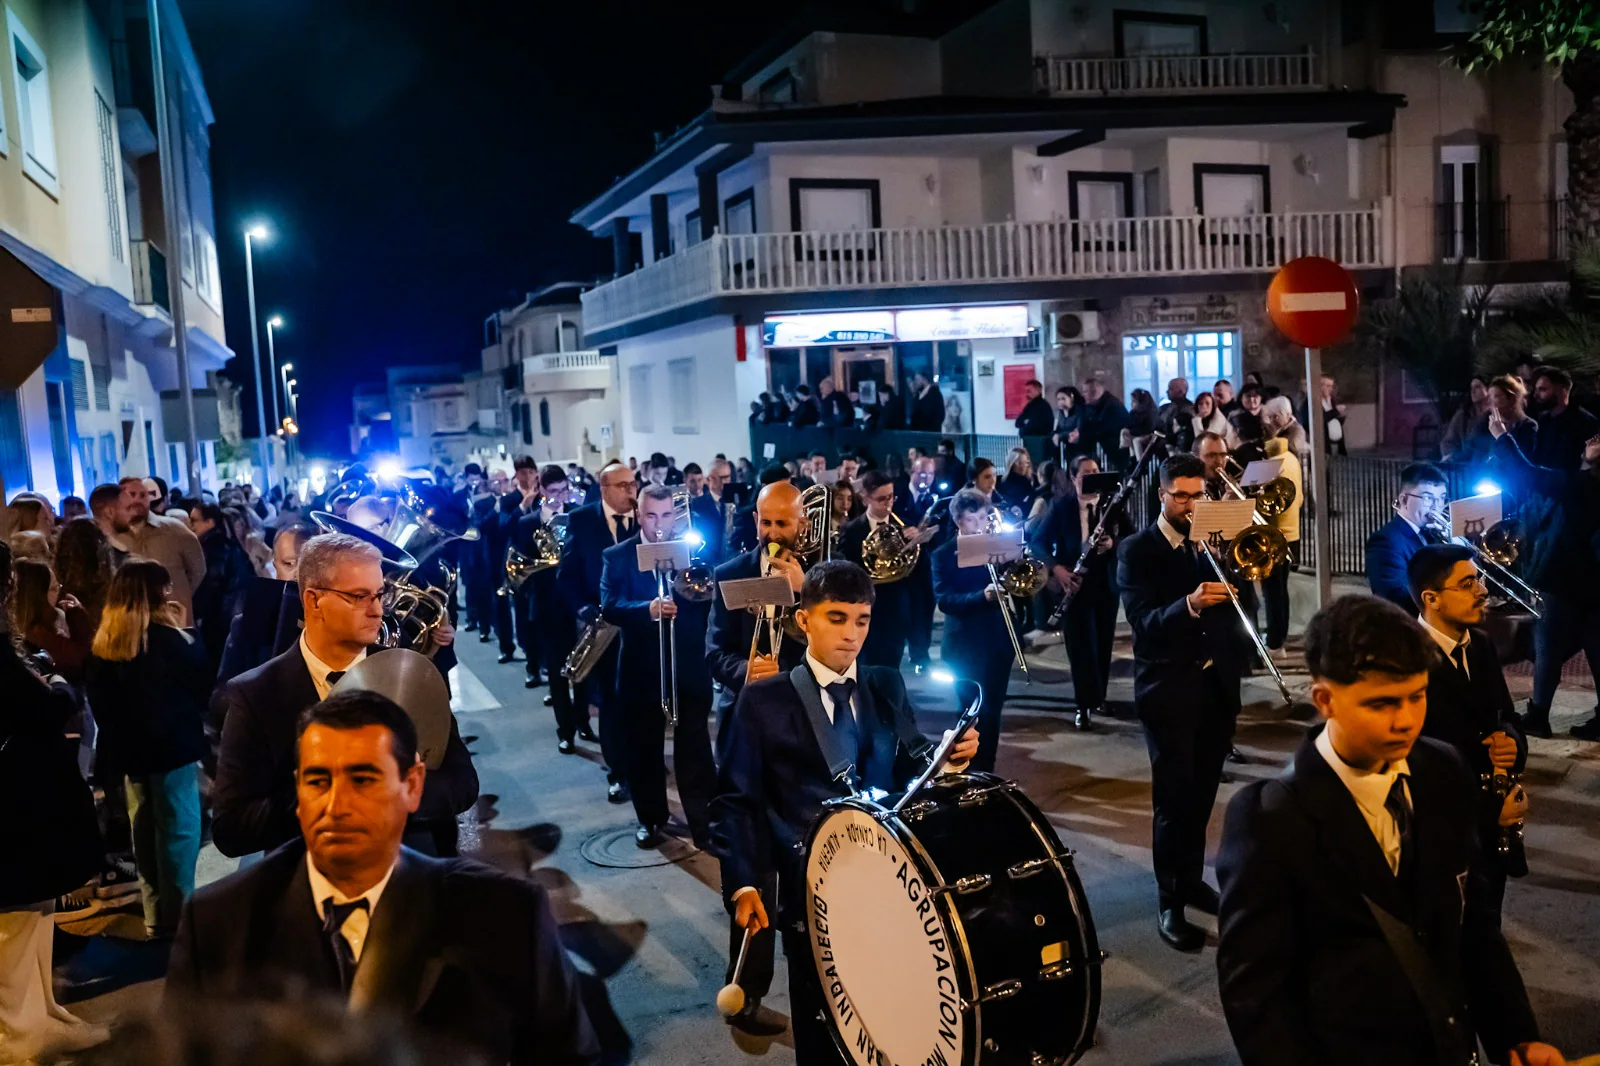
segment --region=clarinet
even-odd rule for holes
[[[1116,515],[1143,469],[1148,458],[1154,453],[1156,441],[1166,439],[1163,433],[1155,432],[1150,443],[1141,454],[1134,466],[1124,478],[1111,498],[1103,507],[1097,523],[1084,543],[1080,555],[1071,572],[1081,577],[1087,572],[1088,564],[1105,532],[1109,522]],[[1046,620],[1046,629],[1056,629],[1061,623],[1076,593],[1064,589],[1063,597]]]

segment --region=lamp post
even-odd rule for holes
[[[273,315],[267,321],[267,345],[269,353],[269,365],[272,369],[273,392],[272,397],[273,423],[276,427],[281,425],[281,417],[279,409],[277,384],[279,380],[275,354],[274,333],[275,329],[281,329],[283,325],[283,318],[278,315]]]
[[[244,234],[248,306],[251,324],[252,360],[253,366],[262,464],[265,482],[263,493],[270,487],[272,481],[270,440],[265,428],[265,405],[259,353],[258,322],[254,287],[252,241],[268,239],[269,233],[264,225],[256,224],[245,229]]]
[[[284,393],[284,416],[292,420],[295,415],[291,407],[290,384],[292,380],[289,375],[293,368],[293,362],[286,362],[279,368],[274,383],[274,394],[276,399],[277,388],[281,385]],[[284,438],[286,449],[292,451],[293,443],[292,437],[283,433],[284,418],[278,416],[276,406],[274,412],[279,435]]]

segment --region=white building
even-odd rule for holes
[[[517,455],[531,455],[542,464],[576,462],[592,470],[621,455],[620,396],[617,358],[582,346],[583,315],[580,297],[586,286],[571,282],[551,285],[529,294],[519,306],[497,312],[485,320],[481,375],[483,404],[494,398],[500,405],[492,414],[485,408],[479,412],[480,428],[492,423],[502,429],[497,454],[484,457],[507,466]]]
[[[729,73],[709,107],[571,219],[612,243],[616,278],[583,295],[586,343],[618,357],[628,451],[700,458],[751,453],[745,415],[763,390],[828,379],[853,392],[869,381],[905,391],[912,373],[927,372],[963,403],[965,433],[1009,435],[1023,380],[1037,376],[1051,388],[1097,370],[1125,397],[1138,386],[1160,395],[1169,377],[1188,375],[1194,392],[1254,370],[1293,390],[1301,357],[1265,320],[1263,291],[1284,261],[1313,253],[1341,261],[1369,297],[1386,292],[1401,267],[1439,258],[1546,260],[1550,255],[1551,164],[1565,110],[1559,88],[1508,96],[1514,76],[1468,76],[1445,67],[1431,3],[1400,0],[1381,9],[1351,0],[1081,2],[999,0],[971,18],[828,16],[780,35]],[[1488,238],[1501,206],[1485,168],[1498,130],[1526,147],[1515,163],[1530,203],[1507,241]],[[1376,439],[1382,375],[1364,365],[1348,370],[1352,445]],[[1425,97],[1426,110],[1408,116],[1407,97]]]
[[[7,496],[28,487],[55,499],[125,475],[156,475],[183,485],[189,463],[182,424],[162,396],[179,388],[169,308],[165,239],[147,5],[110,0],[4,0],[0,7],[0,250],[0,477]],[[182,152],[175,169],[187,333],[203,482],[216,487],[213,446],[225,418],[207,381],[232,355],[224,340],[209,168],[209,127],[214,122],[196,61],[175,4],[162,0],[163,52],[171,126]]]

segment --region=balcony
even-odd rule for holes
[[[523,361],[524,392],[529,395],[563,391],[604,390],[610,386],[614,361],[593,350],[585,350],[530,356]]]
[[[169,295],[167,266],[163,252],[147,240],[134,238],[130,242],[132,279],[135,304],[143,307],[156,306],[170,314],[171,307]]]
[[[1060,97],[1087,97],[1200,92],[1215,93],[1322,89],[1320,60],[1316,52],[1286,54],[1252,54],[1156,56],[1113,58],[1086,58],[1045,55],[1036,59],[1038,91]]]
[[[1354,269],[1385,266],[1388,245],[1384,209],[1376,205],[1364,209],[1237,216],[1164,216],[927,228],[731,235],[718,235],[583,294],[585,329],[592,335],[661,313],[719,297],[942,286],[995,285],[997,299],[1007,296],[1001,286],[1037,282],[1270,272],[1301,255],[1323,255]]]

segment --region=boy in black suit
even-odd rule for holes
[[[804,857],[797,849],[826,799],[850,794],[829,767],[845,760],[858,787],[899,791],[924,768],[932,746],[919,734],[899,671],[857,663],[871,621],[874,587],[867,573],[853,563],[835,559],[815,565],[805,578],[794,617],[809,641],[805,661],[793,670],[746,685],[735,710],[713,810],[724,892],[739,928],[767,929],[771,923],[761,888],[776,876],[778,912],[790,977],[791,1014],[797,1062],[818,1066],[843,1062],[820,1016],[826,1005],[805,932]],[[970,730],[951,751],[950,767],[961,768],[977,754],[977,735]]]
[[[1478,1040],[1496,1063],[1557,1066],[1564,1062],[1558,1050],[1540,1042],[1523,983],[1479,878],[1478,786],[1450,746],[1420,736],[1428,710],[1429,676],[1438,649],[1415,621],[1394,605],[1370,596],[1347,596],[1316,614],[1304,634],[1312,700],[1327,723],[1307,737],[1283,777],[1248,784],[1229,803],[1217,866],[1222,887],[1218,965],[1222,1007],[1244,1066],[1364,1063],[1372,1066],[1474,1063]]]
[[[587,1066],[599,1062],[599,1050],[543,889],[468,860],[435,860],[401,846],[408,817],[420,808],[426,775],[412,721],[400,707],[376,692],[352,692],[335,695],[308,710],[299,722],[294,773],[296,837],[255,865],[198,890],[184,906],[167,973],[166,1002],[180,1011],[186,1002],[267,996],[297,985],[347,1001],[352,1008],[387,1012],[477,1058],[500,1063]]]
[[[1480,781],[1479,826],[1489,904],[1498,916],[1508,873],[1520,877],[1527,870],[1521,835],[1506,833],[1507,853],[1498,854],[1503,829],[1524,819],[1527,806],[1525,790],[1511,783],[1510,775],[1522,774],[1528,747],[1515,721],[1512,701],[1495,647],[1481,628],[1489,595],[1470,548],[1449,544],[1422,547],[1407,564],[1412,597],[1421,605],[1420,623],[1441,652],[1429,669],[1429,711],[1421,733],[1452,746]]]
[[[637,818],[636,843],[641,849],[659,846],[669,814],[663,758],[665,724],[660,683],[663,620],[669,620],[676,630],[676,675],[668,674],[669,692],[675,688],[678,696],[678,718],[674,735],[674,768],[685,816],[697,847],[710,848],[709,807],[716,775],[707,728],[712,694],[704,647],[710,603],[683,600],[668,586],[666,597],[658,597],[657,575],[638,570],[638,548],[641,542],[657,543],[672,537],[675,513],[672,487],[648,484],[638,499],[638,534],[604,551],[601,587],[602,609],[607,621],[622,628],[614,701],[622,715],[628,779]]]
[[[1216,914],[1217,894],[1203,879],[1207,827],[1240,707],[1238,644],[1233,632],[1240,623],[1229,605],[1228,590],[1188,538],[1196,502],[1205,498],[1205,465],[1192,454],[1175,454],[1162,462],[1160,477],[1161,513],[1155,523],[1124,541],[1118,552],[1117,582],[1132,631],[1135,666],[1134,706],[1144,729],[1151,761],[1153,824],[1152,858],[1159,896],[1158,931],[1170,947],[1194,953],[1204,946],[1204,934],[1185,919],[1184,906]]]

